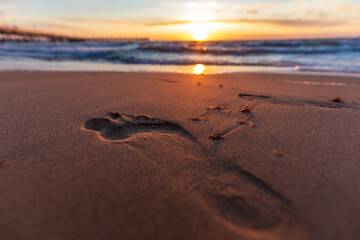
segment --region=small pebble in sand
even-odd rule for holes
[[[243,112],[251,112],[251,108],[250,110],[249,105],[246,106],[239,111]]]
[[[0,167],[7,167],[11,165],[5,161],[6,160],[0,159]]]
[[[222,105],[217,105],[215,106],[206,107],[207,110],[224,110],[228,108]]]
[[[209,116],[210,115],[205,115],[207,116],[199,117],[200,116],[191,117],[190,120],[195,121],[204,121],[208,120]]]
[[[220,140],[224,138],[221,134],[217,133],[211,133],[213,134],[209,135],[209,138],[216,140]]]
[[[121,117],[121,114],[117,112],[110,111],[109,114],[111,117],[116,118]]]
[[[336,103],[340,103],[344,101],[339,97],[337,97],[331,100],[331,101]]]
[[[273,153],[275,155],[281,158],[285,155],[284,154],[283,152],[278,150],[274,150]]]
[[[245,121],[238,121],[239,124],[246,125],[250,127],[255,127],[255,124],[253,123],[249,123]]]

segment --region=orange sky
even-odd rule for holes
[[[152,40],[232,40],[255,39],[294,38],[349,37],[359,36],[360,17],[360,0],[343,1],[339,0],[319,0],[309,1],[305,0],[241,1],[230,0],[216,1],[155,1],[135,0],[126,2],[111,0],[106,1],[92,0],[56,0],[52,1],[38,0],[18,0],[10,1],[0,0],[0,20],[4,26],[15,25],[49,32],[86,37],[148,37]]]

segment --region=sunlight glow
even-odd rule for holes
[[[203,73],[205,69],[205,66],[202,64],[198,64],[194,66],[192,73],[196,74],[198,75]]]
[[[209,32],[211,31],[213,27],[211,23],[205,23],[199,22],[201,23],[192,23],[187,25],[188,30],[192,33],[192,38],[197,41],[203,41],[208,39]]]
[[[208,35],[207,34],[206,32],[202,31],[198,31],[199,32],[195,32],[193,35],[193,39],[197,41],[202,41],[206,40]]]
[[[196,14],[191,14],[186,17],[186,18],[188,21],[197,22],[204,22],[208,21],[215,20],[214,16],[210,15],[212,14],[204,13],[198,13]]]
[[[190,23],[179,26],[179,30],[185,31],[191,34],[190,36],[189,36],[191,40],[202,41],[209,40],[218,37],[217,34],[215,36],[215,32],[219,29],[223,28],[224,24],[223,23],[213,22],[192,22],[194,23]]]
[[[215,20],[215,16],[213,14],[204,12],[203,13],[199,13],[193,14],[187,16],[186,19],[192,23],[186,24],[185,23],[184,28],[192,34],[192,39],[198,41],[203,41],[208,39],[209,37],[209,33],[218,28],[218,23],[213,22],[211,22]]]

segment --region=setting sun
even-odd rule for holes
[[[203,41],[208,39],[209,32],[213,29],[213,27],[211,23],[206,23],[198,22],[200,23],[195,22],[187,25],[187,29],[191,32],[193,40],[199,41]]]
[[[207,39],[207,33],[202,31],[200,31],[193,34],[193,36],[194,40],[199,41],[203,41]]]
[[[197,74],[202,74],[205,69],[205,66],[202,64],[197,64],[193,69],[192,73]]]
[[[181,29],[190,33],[191,35],[191,40],[202,41],[209,40],[213,39],[217,30],[222,28],[223,24],[222,23],[208,22],[192,22],[194,23],[185,24],[181,26]]]

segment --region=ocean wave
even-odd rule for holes
[[[335,54],[345,52],[360,52],[360,40],[356,39],[352,41],[337,40],[337,41],[324,40],[310,41],[311,40],[303,41],[294,40],[290,41],[273,41],[231,42],[216,42],[194,43],[179,42],[171,43],[149,43],[143,44],[136,50],[145,51],[165,53],[188,53],[201,54],[224,55],[233,55],[238,56],[257,55],[280,54],[301,54],[305,55],[314,54]]]
[[[181,65],[191,65],[200,63],[208,65],[229,66],[265,66],[288,67],[300,70],[307,69],[320,69],[353,72],[360,72],[360,38],[350,39],[319,39],[297,40],[239,41],[204,42],[157,42],[135,43],[63,43],[40,42],[24,43],[0,43],[0,59],[13,58],[21,58],[36,59],[44,61],[71,61],[94,62],[105,62],[123,64]]]

